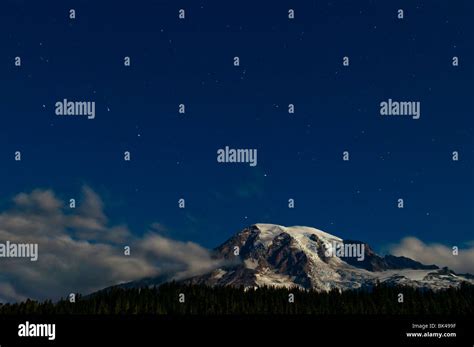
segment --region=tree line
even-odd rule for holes
[[[337,315],[358,314],[366,315],[381,314],[413,314],[472,315],[474,311],[474,285],[464,284],[457,288],[452,288],[436,291],[419,289],[408,287],[396,287],[377,284],[369,290],[354,290],[340,291],[335,289],[328,292],[319,292],[311,290],[265,287],[250,289],[217,286],[213,287],[202,285],[188,285],[172,282],[153,287],[137,288],[127,288],[113,287],[88,296],[77,295],[76,302],[72,303],[67,299],[62,299],[56,302],[49,300],[41,302],[29,299],[21,303],[7,304],[0,304],[0,315],[26,315],[37,314],[42,315],[69,314],[156,315],[191,315],[195,314],[210,315],[255,315],[263,314],[280,315],[302,315],[313,314],[320,315],[333,314]]]

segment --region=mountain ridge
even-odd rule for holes
[[[211,286],[229,286],[251,288],[264,286],[281,287],[296,287],[321,291],[327,291],[335,288],[341,290],[370,288],[381,282],[391,285],[404,285],[418,288],[435,290],[457,286],[464,282],[474,283],[474,278],[470,274],[460,275],[447,268],[441,269],[433,264],[427,265],[406,257],[390,255],[380,256],[367,244],[361,241],[345,240],[321,230],[304,226],[285,227],[280,225],[259,223],[250,226],[235,234],[213,250],[213,258],[227,261],[227,265],[222,266],[207,273],[180,280],[180,282],[191,284],[203,284]],[[120,286],[133,287],[157,285],[159,281],[151,278],[127,283]],[[337,252],[349,252],[337,257]],[[169,281],[172,276],[162,281]]]

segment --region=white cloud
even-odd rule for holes
[[[193,275],[202,274],[206,273],[222,265],[222,261],[213,259],[208,251],[197,244],[192,242],[183,242],[177,241],[155,234],[150,233],[141,240],[138,245],[143,254],[147,254],[159,264],[172,270],[175,279],[181,279],[189,277]]]
[[[167,274],[175,275],[177,279],[204,272],[221,265],[211,258],[209,251],[194,243],[176,241],[156,234],[152,230],[142,237],[137,237],[124,225],[108,225],[108,218],[104,215],[102,199],[91,189],[84,186],[82,200],[76,209],[71,209],[49,190],[35,190],[30,193],[21,193],[14,197],[12,206],[0,213],[0,242],[27,243],[37,243],[39,256],[37,261],[33,262],[25,258],[0,258],[0,302],[18,301],[26,298],[41,299],[56,299],[67,296],[71,292],[86,294],[108,286],[152,276]],[[124,246],[131,246],[131,256],[124,256]]]
[[[420,240],[414,237],[406,237],[399,242],[401,243],[391,246],[390,251],[393,255],[408,257],[424,264],[434,264],[442,267],[446,266],[458,273],[469,273],[474,274],[474,245],[472,241],[466,243],[467,247],[461,247],[461,245],[456,245],[448,246],[436,243],[431,244],[427,244]],[[453,246],[457,246],[459,249],[459,255],[453,255]]]

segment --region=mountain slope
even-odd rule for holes
[[[408,258],[389,255],[382,257],[376,254],[368,244],[358,241],[343,240],[320,230],[308,227],[287,227],[270,224],[256,224],[239,232],[215,250],[215,257],[234,261],[235,265],[220,268],[209,273],[186,280],[187,283],[195,283],[211,285],[225,285],[251,287],[256,287],[265,285],[274,286],[310,288],[325,291],[335,288],[340,290],[371,287],[377,282],[406,285],[423,288],[438,289],[459,285],[463,281],[474,283],[468,276],[457,275],[448,269],[440,269],[435,265],[425,265]],[[360,251],[357,257],[353,254],[337,256],[329,251],[331,247],[355,250],[358,246]]]

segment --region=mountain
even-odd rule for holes
[[[425,265],[408,258],[389,255],[382,257],[375,253],[368,244],[358,241],[345,240],[314,228],[306,227],[287,227],[270,224],[256,224],[239,232],[215,250],[215,257],[238,261],[237,264],[217,269],[209,273],[186,280],[187,283],[256,287],[265,285],[290,287],[295,286],[327,291],[333,288],[350,289],[370,287],[379,282],[407,285],[423,288],[438,289],[459,285],[463,281],[474,283],[469,276],[457,275],[453,272],[440,269],[435,265]],[[339,257],[327,252],[331,247],[360,250],[359,257],[345,254]],[[239,255],[235,255],[236,247]]]
[[[425,265],[408,258],[390,255],[382,256],[376,254],[368,244],[360,241],[345,240],[314,228],[301,226],[287,227],[271,224],[255,224],[239,232],[214,250],[214,257],[225,260],[229,264],[206,274],[193,277],[182,281],[191,284],[204,284],[212,286],[232,286],[250,288],[264,286],[312,288],[321,291],[326,291],[335,288],[341,290],[363,288],[369,288],[378,282],[394,285],[404,285],[435,290],[460,285],[464,280],[474,284],[473,276],[456,274],[447,268],[440,269],[435,265]],[[127,283],[126,286],[146,286],[158,282],[151,279]]]

